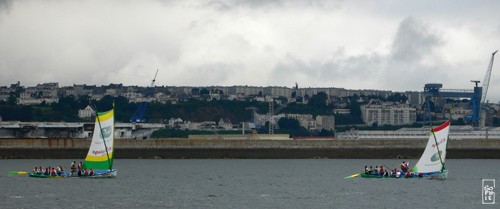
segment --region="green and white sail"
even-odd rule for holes
[[[432,129],[427,145],[421,157],[415,166],[412,170],[414,172],[421,172],[425,173],[430,172],[438,172],[443,170],[446,157],[446,149],[448,141],[449,130],[450,126],[450,121],[446,121],[446,122],[436,128]]]
[[[91,144],[87,155],[84,161],[83,168],[86,169],[91,169],[98,170],[107,169],[111,170],[113,162],[114,134],[114,109],[110,110],[111,111],[97,113],[93,135]]]

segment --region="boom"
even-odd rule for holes
[[[494,60],[494,55],[499,51],[497,50],[492,53],[490,62],[484,79],[483,84],[482,95],[481,104],[483,104],[485,103],[488,89],[491,76],[492,68]]]

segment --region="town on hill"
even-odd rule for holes
[[[60,87],[58,83],[45,83],[29,87],[25,87],[18,83],[0,87],[0,121],[29,121],[78,122],[91,121],[95,111],[109,109],[114,101],[116,120],[121,122],[162,123],[171,129],[184,130],[237,130],[245,127],[266,133],[272,130],[278,133],[289,133],[293,135],[333,135],[335,131],[349,130],[353,127],[360,129],[394,129],[404,127],[421,126],[429,121],[439,121],[451,118],[454,124],[465,125],[472,123],[467,118],[471,116],[473,108],[470,100],[466,98],[447,98],[427,95],[425,91],[397,92],[382,90],[353,90],[332,87],[318,88],[281,87],[271,86],[266,87],[250,86],[212,86],[200,87],[178,86],[161,86],[147,87],[112,84],[99,86],[93,85],[77,85]],[[483,126],[500,126],[498,118],[499,106],[495,104],[488,104],[487,108],[482,109]],[[180,134],[170,131],[169,134]]]

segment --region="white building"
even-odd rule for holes
[[[371,125],[375,124],[380,125],[400,125],[413,124],[416,120],[416,108],[411,107],[407,104],[391,103],[373,103],[371,100],[370,103],[366,105],[361,105],[361,115],[363,120],[367,125]]]
[[[245,96],[252,95],[257,95],[262,94],[264,93],[264,89],[263,87],[247,86],[233,86],[228,88],[228,94],[231,95],[237,95],[241,94]]]
[[[92,118],[95,114],[95,112],[88,104],[87,107],[83,109],[78,111],[78,117],[84,119],[88,119]]]

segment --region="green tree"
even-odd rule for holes
[[[204,88],[202,88],[199,92],[200,95],[209,95],[210,93],[210,91],[208,89]]]
[[[328,97],[326,93],[322,92],[318,92],[318,93],[312,96],[309,100],[308,105],[314,108],[323,109],[325,109],[327,105],[326,102],[328,99]]]
[[[15,92],[11,92],[9,93],[8,104],[12,105],[15,105],[17,102],[17,98]]]
[[[298,120],[293,118],[283,118],[285,117],[278,119],[278,125],[280,129],[300,129],[300,124]]]

